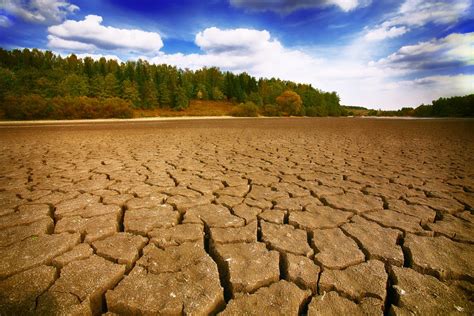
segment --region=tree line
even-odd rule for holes
[[[190,100],[227,100],[236,104],[235,115],[245,115],[246,111],[251,114],[278,115],[338,116],[346,113],[341,107],[339,96],[334,92],[324,92],[307,84],[300,84],[275,78],[267,79],[262,78],[258,79],[246,73],[235,74],[215,67],[204,68],[194,71],[163,64],[159,65],[151,64],[143,60],[120,62],[113,59],[102,58],[95,60],[90,57],[80,58],[73,54],[67,57],[62,57],[51,52],[34,49],[6,50],[0,48],[0,103],[7,118],[17,119],[52,118],[130,117],[135,109],[170,108],[179,111],[188,107]]]
[[[431,102],[433,103],[428,105],[423,104],[415,108],[407,107],[394,111],[370,110],[368,113],[369,116],[402,116],[425,117],[474,117],[474,94],[463,96],[458,96],[446,98],[442,97]]]

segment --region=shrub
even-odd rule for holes
[[[258,115],[258,109],[256,105],[252,102],[248,101],[249,102],[239,104],[232,110],[230,114],[233,116],[240,117],[257,117]]]
[[[281,116],[282,114],[280,110],[279,106],[272,104],[267,104],[263,106],[262,110],[262,114],[265,116]]]
[[[4,98],[2,106],[5,113],[5,117],[9,119],[22,120],[42,119],[50,117],[51,109],[48,104],[47,100],[40,96],[41,95],[32,94],[31,95],[19,96],[7,96]]]
[[[275,99],[280,108],[282,112],[283,112],[288,115],[300,115],[302,107],[302,102],[301,98],[296,92],[289,90],[285,91]]]
[[[118,98],[109,98],[101,99],[82,96],[78,97],[68,96],[48,99],[38,95],[33,94],[22,96],[7,96],[3,102],[3,106],[6,118],[22,120],[39,119],[83,119],[106,118],[129,118],[133,115],[131,102]]]

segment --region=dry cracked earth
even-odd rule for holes
[[[80,124],[49,126],[1,126],[0,133],[0,315],[152,314],[295,315],[378,315],[383,314],[406,315],[473,315],[474,308],[474,120],[377,120],[344,118],[340,119],[252,119]]]

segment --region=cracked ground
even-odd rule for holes
[[[474,310],[474,120],[418,120],[326,119],[240,119],[122,123],[68,124],[52,126],[1,126],[0,133],[0,315],[63,314],[197,314],[365,315],[396,314],[443,315],[447,314],[472,315]]]

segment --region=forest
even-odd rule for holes
[[[446,98],[442,98],[432,101],[432,104],[427,105],[423,104],[415,108],[406,107],[395,111],[369,110],[367,114],[369,116],[401,116],[424,117],[474,117],[474,94],[463,96],[458,96]]]
[[[51,52],[34,49],[6,50],[0,48],[0,110],[6,119],[64,119],[87,118],[124,118],[133,117],[135,110],[150,110],[160,108],[183,112],[189,105],[191,100],[209,100],[208,104],[212,107],[212,101],[229,102],[233,105],[230,115],[239,116],[284,116],[289,115],[302,116],[334,116],[345,115],[346,111],[340,106],[340,99],[336,92],[324,92],[307,84],[300,84],[275,78],[267,79],[253,77],[246,73],[235,74],[231,72],[224,72],[215,67],[204,68],[197,70],[181,69],[168,65],[155,65],[143,60],[120,62],[113,59],[102,58],[95,60],[89,57],[82,59],[73,54],[64,58]]]

